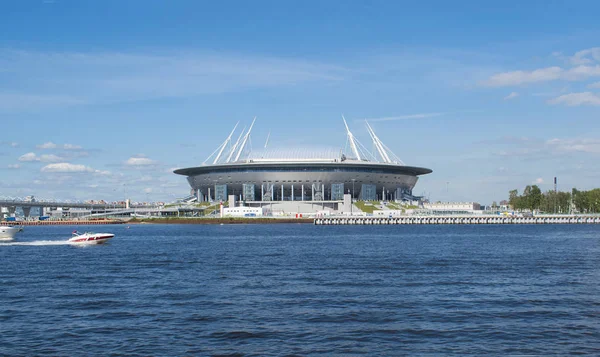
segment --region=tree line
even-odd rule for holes
[[[598,188],[587,191],[580,191],[574,188],[569,192],[556,191],[551,190],[544,192],[536,185],[527,185],[520,196],[517,189],[509,191],[509,204],[513,209],[518,210],[542,211],[548,213],[571,213],[575,212],[584,213],[600,213],[600,189]]]

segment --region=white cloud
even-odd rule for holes
[[[445,115],[447,113],[418,113],[420,114],[415,114],[396,116],[385,117],[371,118],[367,118],[366,120],[374,122],[383,121],[394,121],[398,120],[417,119],[429,118],[433,117],[437,117]]]
[[[39,161],[39,159],[36,155],[35,153],[31,152],[23,155],[18,158],[19,161],[26,162]]]
[[[90,167],[83,165],[79,164],[61,163],[55,163],[44,166],[41,170],[42,172],[61,173],[66,173],[87,172],[94,172],[95,170]]]
[[[164,188],[168,188],[179,187],[182,185],[181,182],[168,182],[170,183],[166,183],[160,184],[160,187]]]
[[[495,87],[520,85],[530,83],[547,81],[559,79],[564,72],[562,68],[555,66],[541,69],[537,69],[533,71],[515,71],[496,74],[490,77],[485,83],[486,85]]]
[[[19,164],[9,164],[8,167],[10,169],[18,169],[22,166]]]
[[[537,178],[534,182],[534,184],[543,184],[544,182],[543,178]]]
[[[519,96],[520,95],[516,92],[511,92],[510,94],[505,97],[504,96],[504,100],[508,100],[513,99]]]
[[[600,155],[600,139],[590,138],[554,138],[546,140],[538,139],[519,139],[507,137],[495,142],[502,145],[508,145],[514,148],[510,150],[498,150],[495,154],[500,156],[516,158],[526,158],[539,160],[544,159],[556,159],[559,157],[572,157],[574,153],[578,155],[585,153],[593,155]]]
[[[563,79],[574,81],[587,79],[587,78],[600,76],[600,65],[592,66],[580,65],[580,66],[572,68],[567,71],[565,71],[563,75]]]
[[[145,166],[154,165],[155,161],[148,158],[142,157],[130,157],[125,163],[125,165],[130,166]]]
[[[580,65],[592,63],[594,61],[600,62],[600,47],[596,47],[594,48],[586,49],[575,53],[574,56],[569,58],[570,62],[575,65]]]
[[[578,81],[587,79],[593,77],[600,77],[600,65],[591,66],[583,65],[566,70],[556,66],[530,71],[518,71],[506,72],[493,75],[488,80],[484,82],[485,85],[494,87],[517,86],[525,84],[558,80]]]
[[[42,149],[54,149],[58,146],[57,145],[51,142],[47,142],[41,145],[37,145],[37,148]]]
[[[44,154],[39,157],[39,161],[44,162],[59,162],[64,160],[64,159],[60,157],[53,154]]]
[[[595,154],[600,154],[600,139],[579,138],[575,139],[562,139],[554,138],[546,141],[546,145],[556,152],[561,152],[565,153],[574,152],[583,152]]]
[[[599,89],[600,87],[600,82],[594,82],[596,83],[589,84],[587,87],[591,89]]]
[[[78,150],[82,149],[82,147],[78,145],[68,144],[64,144],[63,147],[63,149],[68,150]]]
[[[19,144],[15,142],[5,141],[0,141],[0,145],[5,145],[15,148],[19,146]]]
[[[593,63],[600,62],[600,47],[596,47],[580,51],[576,53],[571,57],[565,57],[559,52],[553,53],[553,56],[559,59],[565,59],[573,67],[567,68],[563,68],[558,66],[554,66],[527,71],[521,70],[498,73],[491,76],[488,80],[483,82],[484,85],[493,87],[516,86],[532,83],[544,82],[557,80],[578,81],[594,77],[600,77],[600,65]]]
[[[46,142],[46,143],[39,145],[35,146],[39,149],[58,149],[56,148],[67,150],[81,150],[82,148],[81,146],[67,143],[67,144],[62,145],[58,145],[52,142]]]
[[[151,188],[145,188],[144,191],[146,193],[150,193],[154,190]]]
[[[594,93],[590,92],[582,92],[580,93],[572,93],[560,96],[556,98],[552,99],[547,102],[550,104],[563,104],[569,106],[576,106],[587,105],[600,106],[600,96]]]
[[[44,154],[38,157],[35,153],[31,152],[30,152],[19,157],[18,160],[24,162],[58,162],[64,160],[64,159],[60,157],[53,154]]]

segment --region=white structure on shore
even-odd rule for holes
[[[471,213],[481,210],[480,204],[475,202],[438,202],[434,203],[424,203],[422,208],[434,211],[451,212],[466,212]]]
[[[254,217],[263,216],[263,209],[260,207],[256,207],[239,206],[233,207],[223,208],[223,217]]]

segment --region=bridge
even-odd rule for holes
[[[128,208],[126,204],[118,203],[94,203],[81,201],[69,200],[40,199],[32,196],[20,197],[0,196],[0,218],[7,214],[9,216],[13,216],[17,208],[22,208],[25,217],[29,217],[32,208],[39,208],[41,211],[41,215],[45,215],[46,212],[59,209],[57,208],[65,209],[76,208],[83,209],[87,209],[93,212],[105,211],[109,209],[123,209]]]

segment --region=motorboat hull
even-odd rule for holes
[[[0,226],[0,240],[12,240],[16,234],[16,233],[20,231],[20,229],[15,227],[5,226]]]
[[[69,240],[70,243],[79,244],[102,244],[114,237],[114,234],[106,233],[84,233],[86,234],[76,235]]]

